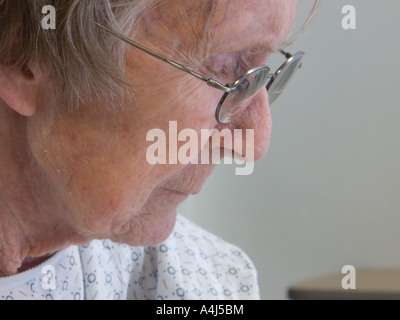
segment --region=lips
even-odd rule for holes
[[[177,190],[169,189],[162,188],[163,191],[173,194],[180,196],[189,196],[193,193],[190,192],[182,191]]]

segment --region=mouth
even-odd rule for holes
[[[188,197],[195,193],[189,192],[176,190],[164,188],[161,188],[162,191],[172,195],[183,197]]]

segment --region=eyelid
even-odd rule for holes
[[[256,67],[267,64],[268,59],[272,53],[273,52],[268,50],[268,51],[263,48],[257,49],[259,48],[254,48],[243,52],[242,51],[241,58],[246,67],[250,69]]]
[[[265,49],[253,48],[236,52],[226,53],[219,54],[208,58],[204,60],[203,65],[209,73],[219,81],[227,83],[232,83],[238,79],[244,73],[251,69],[265,64],[271,52],[267,53]]]
[[[207,68],[208,71],[215,75],[220,75],[225,73],[229,71],[227,70],[229,65],[234,63],[237,59],[237,54],[235,53],[223,53],[208,58],[203,61],[203,65]]]
[[[237,80],[243,72],[244,71],[241,71],[245,69],[239,60],[235,61],[232,61],[228,63],[224,64],[220,70],[214,70],[213,73],[215,77],[222,82],[224,82],[228,84],[231,84]]]

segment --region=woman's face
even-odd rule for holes
[[[74,112],[60,111],[66,109],[53,106],[54,102],[48,97],[46,87],[41,91],[39,112],[29,119],[28,134],[30,147],[42,186],[35,191],[40,206],[45,210],[52,211],[69,231],[89,238],[110,238],[115,241],[137,246],[155,244],[165,239],[170,233],[175,222],[177,206],[191,194],[197,194],[213,169],[213,165],[199,164],[150,164],[146,156],[148,149],[155,141],[147,141],[147,135],[153,128],[165,132],[168,144],[170,121],[175,121],[178,130],[191,129],[199,134],[202,129],[253,129],[255,134],[254,145],[254,159],[258,159],[264,155],[268,147],[271,125],[267,93],[265,89],[255,96],[248,107],[229,125],[219,125],[215,119],[215,109],[223,92],[210,87],[205,83],[158,60],[134,48],[129,48],[126,69],[126,73],[133,85],[123,107],[110,111],[101,99]],[[224,83],[230,83],[247,70],[266,63],[269,53],[264,47],[275,49],[288,35],[294,19],[296,0],[235,0],[207,1],[190,0],[186,1],[171,0],[162,2],[161,6],[144,16],[135,35],[135,41],[198,72]],[[200,143],[197,152],[209,146]],[[177,150],[185,143],[180,141]]]

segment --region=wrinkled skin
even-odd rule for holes
[[[145,136],[150,129],[159,128],[168,133],[169,120],[177,121],[178,129],[191,128],[198,132],[202,129],[255,129],[255,160],[261,159],[268,147],[271,128],[267,91],[259,92],[234,122],[223,126],[216,123],[214,113],[222,92],[132,47],[128,54],[126,72],[133,84],[134,90],[126,97],[124,109],[108,111],[103,101],[83,106],[77,111],[69,113],[58,106],[49,94],[47,77],[32,64],[29,75],[14,68],[3,68],[0,73],[1,98],[0,105],[0,275],[10,275],[35,265],[56,251],[72,244],[83,244],[95,239],[107,238],[135,246],[156,244],[168,237],[175,223],[177,207],[188,195],[198,193],[214,167],[210,165],[149,165],[146,159],[146,150],[149,146]],[[267,62],[268,57],[286,38],[294,20],[296,0],[230,0],[208,1],[190,0],[184,1],[170,0],[144,17],[135,33],[136,41],[199,72],[225,83],[230,82],[249,69]],[[238,56],[241,69],[237,70]]]

